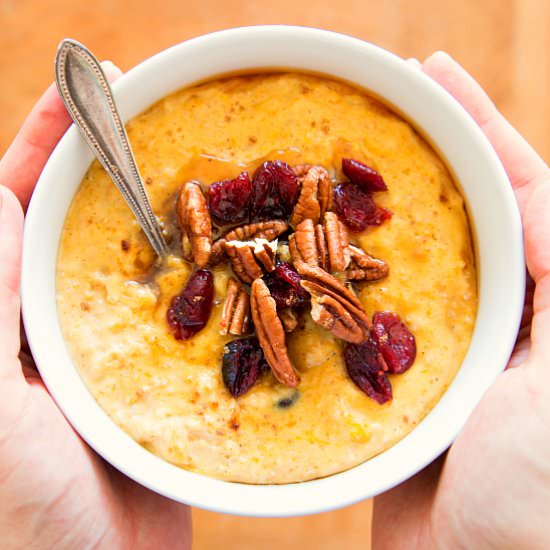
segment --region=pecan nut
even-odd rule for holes
[[[366,340],[363,328],[346,308],[343,303],[329,294],[325,294],[323,288],[319,289],[312,283],[306,281],[301,285],[311,294],[311,316],[314,321],[337,337],[349,342],[359,344]]]
[[[346,272],[346,277],[350,280],[354,280],[373,281],[381,279],[387,276],[389,271],[389,267],[387,263],[380,259],[373,257],[361,249],[353,245],[348,245],[348,248],[352,262],[349,268]]]
[[[280,383],[293,388],[297,387],[300,380],[289,358],[285,341],[285,333],[282,323],[277,314],[276,304],[265,282],[261,279],[257,279],[252,283],[250,301],[252,317],[258,338],[266,359],[275,377]]]
[[[177,203],[177,211],[178,219],[182,234],[182,247],[183,257],[189,261],[193,261],[201,268],[207,265],[210,259],[212,248],[212,231],[210,214],[208,208],[205,197],[198,183],[194,181],[189,181],[184,184],[180,191]]]
[[[324,217],[323,224],[313,225],[312,220],[304,220],[297,227],[295,232],[289,241],[291,256],[294,262],[302,260],[311,265],[317,265],[329,272],[344,272],[350,262],[350,253],[348,249],[349,244],[347,231],[337,215],[332,212],[327,212]]]
[[[312,166],[311,164],[303,163],[302,164],[294,165],[292,168],[298,179],[304,177]]]
[[[272,272],[275,268],[275,257],[277,250],[278,245],[277,240],[271,242],[271,243],[263,239],[255,239],[256,243],[254,249],[254,254],[256,259],[262,266],[267,272]]]
[[[306,219],[310,219],[316,224],[332,206],[332,185],[329,174],[326,169],[320,166],[298,165],[295,168],[300,186],[300,193],[292,214],[290,220],[290,226],[295,227]]]
[[[327,244],[330,268],[330,272],[341,272],[347,269],[350,262],[350,253],[348,249],[349,242],[347,230],[336,214],[332,212],[327,212],[324,217],[323,228]]]
[[[312,320],[339,338],[352,343],[362,343],[369,337],[370,322],[359,299],[342,283],[332,275],[318,266],[308,264],[303,261],[298,261],[294,266],[302,277],[301,285],[311,296],[312,306],[311,310]]]
[[[299,224],[295,232],[289,238],[289,249],[291,258],[293,262],[303,261],[311,265],[315,265],[320,266],[324,269],[328,269],[328,257],[326,241],[322,226],[318,225],[314,225],[312,220],[306,219]]]
[[[265,239],[256,238],[252,241],[245,241],[233,240],[224,242],[224,249],[231,262],[234,273],[245,283],[251,283],[255,279],[262,276],[264,269],[269,272],[275,270],[275,255],[277,247],[277,240],[270,242]]]
[[[225,335],[229,334],[239,336],[246,334],[249,328],[249,297],[243,284],[231,277],[228,281],[226,296],[222,312],[222,318],[220,322],[220,334]]]
[[[210,261],[210,265],[215,265],[224,259],[224,243],[227,241],[244,241],[259,238],[271,241],[283,233],[288,229],[288,224],[282,220],[271,220],[269,221],[261,222],[240,226],[230,231],[223,237],[214,242],[212,248],[212,255]]]

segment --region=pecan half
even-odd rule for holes
[[[330,210],[332,203],[332,184],[328,173],[325,168],[318,166],[299,165],[294,169],[298,176],[298,182],[300,185],[300,193],[292,214],[290,220],[290,226],[295,227],[301,222],[306,219],[311,219],[314,223],[318,223],[326,211]]]
[[[210,265],[215,265],[223,260],[224,252],[224,243],[227,241],[244,241],[259,238],[271,241],[283,233],[288,229],[288,224],[282,220],[272,220],[268,221],[244,225],[236,228],[230,231],[223,237],[214,242],[212,248],[212,255],[210,261]]]
[[[303,261],[298,261],[294,266],[302,278],[301,284],[311,295],[312,306],[311,311],[312,319],[318,324],[331,332],[337,337],[349,342],[356,343],[364,342],[369,337],[370,322],[359,299],[342,283],[332,275],[318,266],[308,264]]]
[[[348,249],[348,236],[347,231],[337,215],[332,212],[327,212],[324,217],[323,225],[313,225],[312,220],[304,220],[297,227],[289,242],[291,256],[294,262],[300,259],[311,265],[318,265],[327,271],[338,272],[345,271],[350,262],[350,253]]]
[[[317,224],[314,229],[315,233],[315,238],[317,249],[317,254],[319,262],[319,266],[325,270],[329,270],[329,255],[326,238],[326,235],[321,224]]]
[[[220,324],[220,334],[225,335],[230,334],[238,336],[244,335],[248,332],[249,324],[249,298],[245,288],[242,283],[231,277],[228,281],[226,296],[222,312],[222,318]]]
[[[311,164],[304,163],[292,166],[292,168],[297,177],[300,178],[304,177],[312,166]]]
[[[311,265],[317,265],[328,269],[328,257],[325,237],[322,226],[318,225],[314,225],[312,220],[306,219],[301,222],[296,229],[295,233],[290,236],[289,241],[289,249],[291,258],[294,263],[301,260]]]
[[[277,242],[276,240],[271,243],[265,240],[255,239],[256,243],[254,250],[254,254],[257,260],[263,267],[267,272],[272,272],[275,268],[275,256],[277,249]]]
[[[266,239],[256,238],[252,241],[243,241],[237,240],[225,241],[223,245],[225,251],[231,262],[234,273],[245,283],[251,283],[255,279],[262,276],[264,269],[269,272],[275,270],[275,265],[274,260],[277,247],[277,241],[268,242]]]
[[[210,215],[205,197],[198,183],[194,181],[189,181],[184,184],[180,191],[176,207],[177,211],[178,219],[182,234],[182,248],[183,256],[186,260],[195,262],[199,268],[207,265],[210,258],[212,247],[212,232]]]
[[[370,255],[361,249],[352,245],[348,245],[348,248],[352,262],[349,268],[346,272],[346,277],[350,280],[354,280],[373,281],[381,279],[387,276],[389,271],[389,267],[386,262]]]
[[[266,359],[276,379],[284,385],[295,388],[299,383],[300,379],[293,367],[288,354],[285,341],[285,333],[282,323],[277,314],[276,304],[265,282],[261,279],[257,279],[252,283],[250,300],[252,316],[258,338]]]
[[[336,214],[332,212],[327,212],[324,216],[323,227],[328,249],[330,272],[342,272],[347,268],[350,262],[350,253],[348,249],[349,242],[347,230]]]

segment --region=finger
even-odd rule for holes
[[[402,541],[416,541],[415,547],[421,548],[429,546],[422,544],[430,541],[420,541],[422,527],[427,525],[430,506],[434,497],[439,479],[446,455],[445,453],[426,468],[408,480],[389,491],[378,496],[374,500],[374,507],[372,527],[372,548],[405,548]],[[398,525],[399,529],[388,529],[389,525]]]
[[[533,318],[531,330],[531,358],[535,359],[532,363],[546,367],[550,366],[550,232],[550,180],[541,183],[534,189],[527,203],[524,217],[525,249],[528,268],[536,284],[533,299]]]
[[[522,329],[527,326],[531,325],[533,314],[533,308],[534,292],[535,286],[534,281],[528,272],[526,275],[526,286],[524,302],[524,307],[521,320],[520,327]]]
[[[4,379],[21,374],[18,358],[20,339],[20,309],[19,288],[21,257],[21,250],[23,227],[23,215],[21,206],[13,193],[7,188],[0,186],[0,323],[0,376]]]
[[[521,211],[523,212],[528,195],[540,180],[548,177],[549,171],[548,167],[524,139],[506,120],[499,112],[484,91],[466,71],[445,52],[437,52],[427,58],[423,65],[423,71],[436,81],[455,97],[470,114],[482,129],[495,149],[510,179],[516,194]]]
[[[406,61],[409,65],[415,68],[420,69],[422,68],[422,65],[418,59],[414,58],[408,58]]]
[[[525,328],[528,330],[522,329],[519,335],[515,346],[514,351],[507,365],[506,369],[513,369],[525,365],[530,353],[531,347],[529,329]]]
[[[478,123],[492,144],[504,165],[516,194],[523,221],[526,258],[528,270],[536,285],[533,301],[533,317],[531,329],[531,348],[529,354],[529,362],[534,365],[550,365],[550,347],[547,342],[550,331],[550,169],[532,148],[503,117],[479,85],[451,58],[443,52],[437,52],[428,58],[423,65],[423,70],[446,89],[459,101]],[[524,343],[517,357],[524,359],[526,347]]]
[[[37,180],[46,162],[58,142],[70,125],[71,120],[53,83],[41,97],[23,124],[15,139],[0,162],[0,184],[10,188],[26,208]],[[109,81],[114,81],[123,73],[109,61],[101,63]]]

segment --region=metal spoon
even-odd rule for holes
[[[113,98],[109,84],[98,61],[86,47],[74,40],[64,39],[59,45],[55,62],[55,79],[61,97],[69,113],[90,147],[124,197],[157,255],[163,257],[167,255],[168,249],[159,224],[153,212],[133,155],[125,129]]]

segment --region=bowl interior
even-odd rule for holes
[[[396,108],[436,146],[460,184],[468,206],[478,253],[479,308],[470,349],[455,379],[438,404],[413,431],[393,447],[351,470],[325,478],[298,484],[258,486],[226,482],[191,473],[161,460],[140,446],[114,424],[93,399],[73,365],[64,342],[57,315],[55,277],[57,251],[66,213],[93,156],[73,126],[61,141],[44,170],[30,204],[26,220],[23,260],[22,292],[24,320],[30,346],[47,387],[75,429],[103,457],[134,480],[170,498],[215,511],[258,516],[285,516],[320,512],[350,504],[389,489],[427,465],[450,444],[487,388],[504,368],[513,347],[523,306],[524,272],[521,224],[515,200],[502,166],[480,129],[454,100],[426,76],[397,57],[373,45],[335,33],[307,28],[272,26],[234,29],[203,36],[173,47],[141,63],[115,83],[113,90],[124,121],[130,119],[163,97],[187,85],[228,72],[279,67],[323,73],[353,83],[377,95]]]

